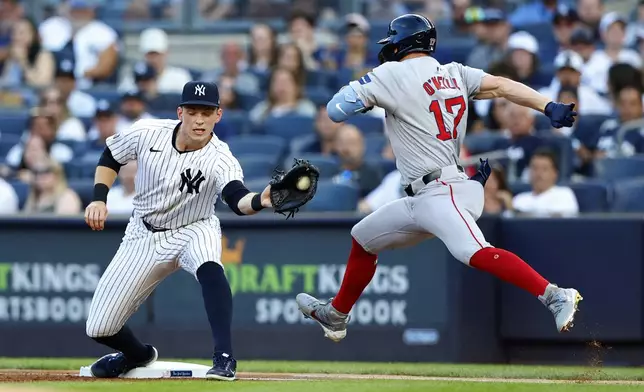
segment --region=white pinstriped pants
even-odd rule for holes
[[[160,282],[180,268],[192,274],[196,279],[196,272],[202,264],[213,261],[221,264],[221,230],[219,221],[216,217],[196,222],[178,229],[154,233],[150,232],[143,224],[140,218],[131,217],[122,241],[115,255],[102,276],[94,293],[86,326],[86,332],[89,337],[105,337],[115,335],[139,308]]]

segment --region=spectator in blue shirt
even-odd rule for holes
[[[90,153],[102,152],[106,146],[106,139],[111,136],[117,133],[118,115],[115,107],[108,100],[101,100],[97,102],[96,111],[93,122],[93,127],[97,132],[97,137],[90,140],[88,147]]]
[[[494,150],[506,150],[508,155],[508,168],[507,172],[510,182],[517,180],[521,180],[527,182],[529,177],[527,171],[531,156],[538,148],[544,146],[544,141],[539,137],[534,134],[535,112],[531,109],[527,108],[511,103],[510,102],[506,108],[507,122],[509,134],[509,138],[500,140],[496,144]]]
[[[512,26],[516,28],[534,24],[541,24],[550,23],[553,18],[557,4],[557,0],[535,0],[521,6],[510,15],[509,20]]]
[[[353,78],[358,78],[379,64],[376,53],[369,51],[368,40],[370,29],[369,23],[364,16],[357,14],[350,14],[345,17],[345,36],[344,45],[340,47],[329,47],[319,50],[314,54],[315,58],[322,67],[328,70],[348,69],[354,72]]]
[[[474,15],[473,22],[476,26],[477,34],[483,41],[473,49],[466,61],[467,65],[472,67],[486,70],[490,65],[503,59],[507,52],[508,40],[511,31],[511,27],[507,20],[505,13],[501,10],[497,9],[484,9],[482,15]],[[479,24],[478,19],[483,23]]]
[[[571,40],[572,34],[575,29],[580,26],[578,13],[574,8],[564,5],[559,5],[553,19],[553,30],[556,43],[558,47],[557,50],[565,50],[572,49]]]
[[[594,155],[595,159],[606,157],[625,156],[630,156],[644,153],[644,127],[641,126],[627,131],[620,136],[620,128],[630,122],[643,119],[644,113],[642,102],[642,89],[635,86],[627,86],[618,91],[616,97],[616,107],[618,114],[618,119],[610,119],[605,121],[600,128],[599,134],[588,135],[582,143],[586,143],[589,148],[595,152]],[[620,144],[619,137],[623,137]]]
[[[586,27],[590,29],[593,34],[594,41],[598,41],[601,39],[599,29],[600,22],[604,14],[604,0],[576,0],[576,7],[580,20]]]

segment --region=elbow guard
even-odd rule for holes
[[[336,123],[346,121],[350,116],[363,111],[367,109],[363,102],[358,97],[354,89],[350,86],[345,86],[338,92],[334,96],[327,104],[327,112],[330,119]]]
[[[223,189],[221,194],[222,198],[231,210],[236,214],[240,216],[246,215],[238,208],[239,201],[250,192],[240,180],[234,180],[227,184]]]
[[[106,146],[99,160],[98,165],[98,166],[102,166],[107,167],[113,170],[118,173],[120,169],[123,165],[116,161],[113,156],[110,149]]]

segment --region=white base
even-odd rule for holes
[[[171,378],[205,378],[206,374],[210,367],[202,365],[185,363],[156,361],[156,362],[146,367],[136,368],[119,377],[121,378],[148,379]],[[93,377],[90,370],[90,366],[85,366],[80,369],[79,377]]]

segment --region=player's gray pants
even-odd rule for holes
[[[139,218],[132,217],[126,229],[125,235],[114,257],[101,278],[93,297],[86,326],[86,334],[91,337],[103,337],[115,335],[153,291],[159,283],[172,273],[181,268],[196,276],[197,269],[206,262],[211,261],[220,263],[221,249],[221,231],[219,221],[216,217],[194,223],[176,230],[154,233],[147,230]]]
[[[375,254],[385,250],[410,246],[430,238],[437,237],[443,242],[454,257],[467,265],[472,255],[482,248],[491,246],[485,239],[476,222],[482,213],[484,201],[483,188],[479,182],[470,180],[464,173],[457,172],[456,166],[444,168],[441,178],[425,186],[417,195],[396,200],[384,205],[363,219],[352,228],[352,236],[368,251]]]

